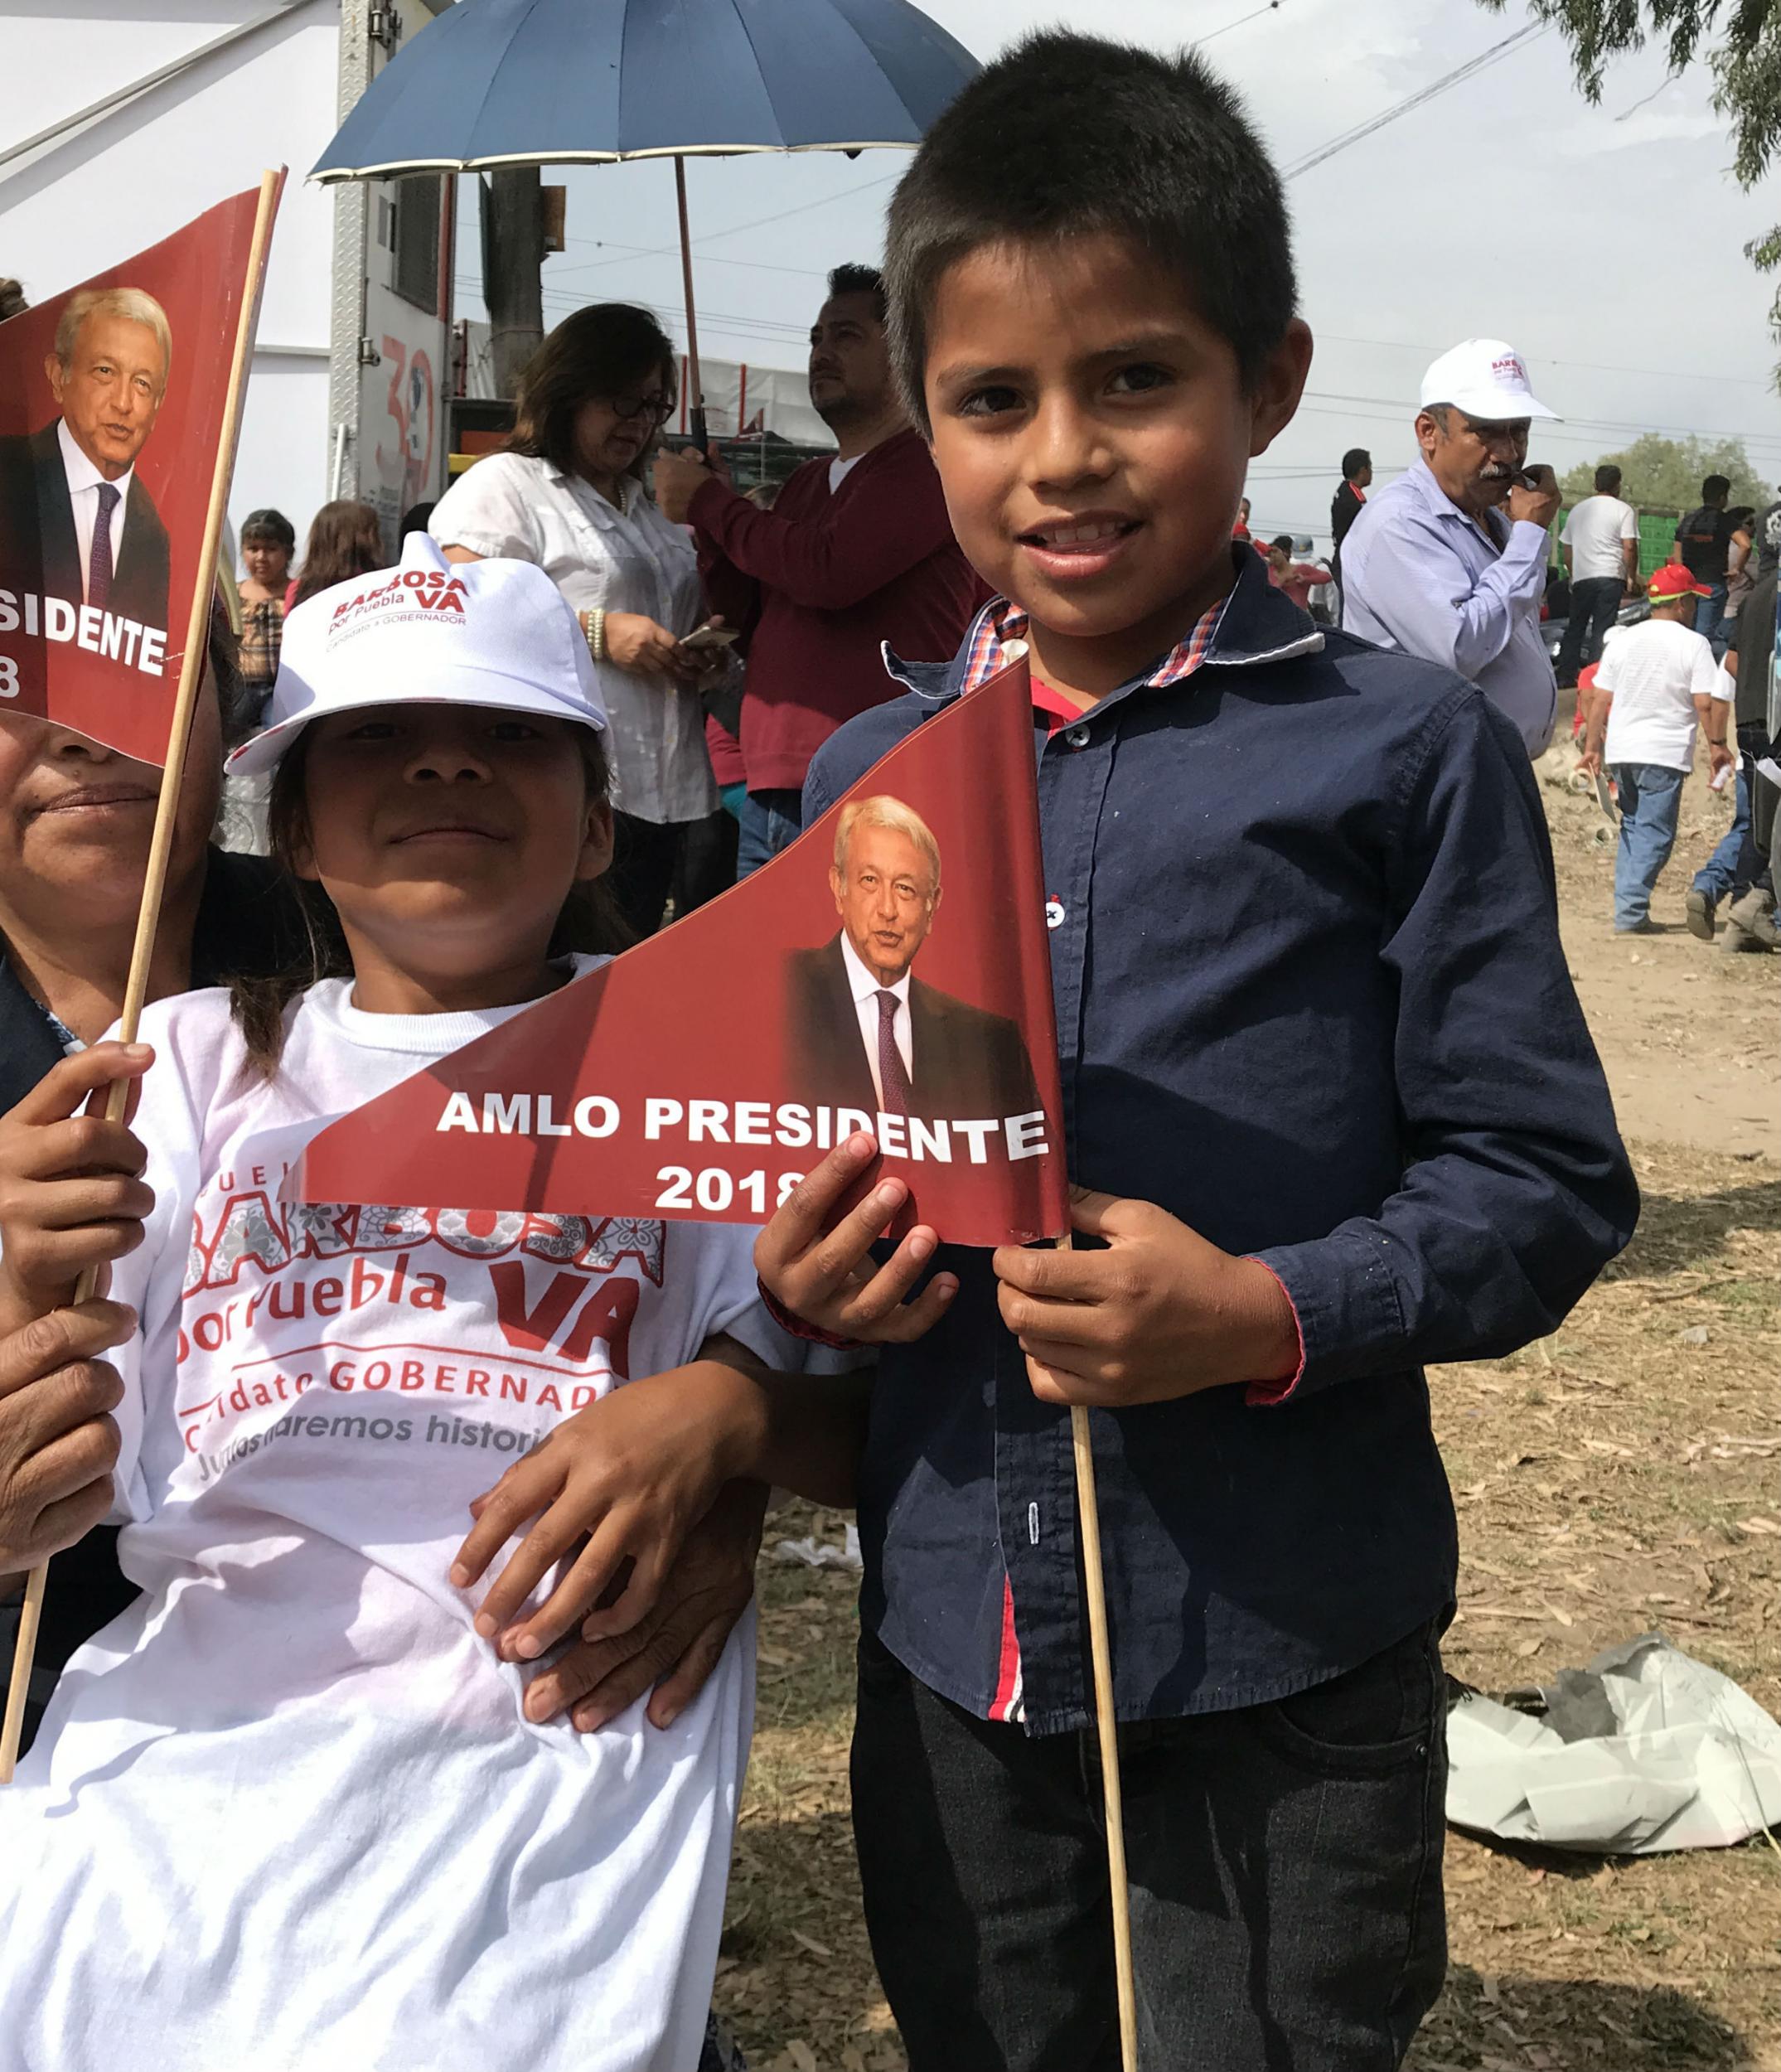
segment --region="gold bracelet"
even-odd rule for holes
[[[583,629],[591,658],[597,664],[603,663],[607,657],[606,613],[603,609],[596,608],[589,610],[583,617]]]

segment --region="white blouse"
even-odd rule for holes
[[[484,457],[459,477],[434,508],[428,530],[443,546],[457,545],[481,556],[526,559],[544,569],[578,612],[594,608],[646,615],[676,637],[691,632],[704,617],[695,550],[689,535],[666,520],[638,482],[626,478],[622,510],[611,504],[588,483],[541,459],[504,452]],[[703,701],[697,692],[665,676],[631,673],[607,662],[597,670],[611,721],[612,801],[616,810],[659,825],[700,818],[717,809],[718,798],[704,742]]]

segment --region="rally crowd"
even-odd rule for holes
[[[1563,526],[1570,613],[1556,672],[1541,625],[1558,485],[1527,453],[1543,406],[1512,347],[1469,337],[1427,369],[1410,469],[1377,488],[1364,449],[1343,457],[1328,567],[1250,522],[1245,470],[1292,416],[1309,363],[1280,186],[1261,141],[1202,63],[1056,32],[994,62],[927,135],[891,207],[886,268],[840,267],[811,328],[810,395],[837,440],[762,507],[709,454],[664,450],[677,356],[647,312],[607,303],[569,317],[525,370],[510,442],[402,522],[402,569],[462,591],[470,626],[451,664],[399,612],[330,631],[390,553],[367,506],[244,522],[237,610],[215,616],[141,1043],[114,1043],[157,773],[47,721],[0,719],[0,1575],[51,1558],[29,1752],[0,1813],[0,2072],[99,2067],[272,2062],[690,2072],[703,2048],[752,1696],[751,1573],[771,1484],[859,1508],[864,1566],[853,1801],[872,1949],[915,2072],[1119,2062],[1065,1406],[1095,1405],[1145,2066],[1331,2068],[1398,2062],[1442,1981],[1443,1631],[1455,1596],[1454,1515],[1430,1430],[1425,1364],[1499,1353],[1551,1330],[1632,1234],[1638,1198],[1558,939],[1546,826],[1531,776],[1578,684],[1583,767],[1618,787],[1614,927],[1645,930],[1698,730],[1738,784],[1733,830],[1688,895],[1689,927],[1773,948],[1772,661],[1781,510],[1735,514],[1716,477],[1648,579],[1611,469]],[[405,1350],[512,1361],[486,1261],[406,1208],[273,1212],[267,1184],[306,1135],[770,860],[924,720],[987,679],[1016,640],[1028,643],[1077,1250],[963,1251],[923,1227],[880,1244],[907,1191],[889,1178],[847,1210],[874,1151],[864,1136],[835,1151],[763,1230],[535,1218],[535,1256],[608,1277],[599,1399],[541,1431],[495,1405],[449,1445],[385,1402],[285,1392],[343,1307],[375,1305]],[[186,1330],[188,1300],[253,1282],[226,1343]],[[919,859],[869,897],[931,913],[940,885]],[[922,1072],[888,1005],[880,1098]],[[225,774],[260,854],[215,845]],[[88,1110],[119,1080],[141,1088],[127,1123]],[[724,1024],[721,974],[694,1012]]]
[[[898,395],[888,356],[884,281],[874,268],[837,268],[811,331],[811,401],[838,438],[835,458],[805,463],[775,497],[739,496],[716,454],[658,446],[656,434],[675,406],[674,350],[651,317],[622,304],[581,310],[557,328],[525,376],[510,447],[458,481],[443,501],[404,513],[397,533],[429,529],[453,560],[493,554],[534,560],[578,608],[618,690],[617,851],[609,886],[634,936],[643,936],[761,866],[795,836],[811,755],[844,721],[891,695],[881,646],[913,656],[954,647],[985,593],[957,548],[932,462]],[[1551,543],[1560,499],[1549,468],[1521,481],[1531,422],[1545,416],[1500,341],[1474,340],[1428,369],[1417,428],[1424,460],[1382,490],[1343,574],[1343,545],[1368,509],[1372,455],[1350,448],[1332,503],[1330,564],[1304,559],[1308,538],[1257,535],[1244,496],[1232,534],[1261,557],[1270,581],[1315,619],[1459,670],[1517,720],[1533,754],[1551,741],[1562,692],[1575,690],[1581,770],[1604,773],[1621,824],[1614,925],[1619,932],[1650,932],[1649,895],[1671,852],[1697,728],[1704,729],[1715,779],[1736,767],[1733,823],[1686,895],[1688,927],[1710,942],[1726,905],[1729,947],[1773,951],[1775,905],[1767,854],[1775,788],[1756,775],[1774,735],[1769,686],[1781,507],[1731,506],[1726,477],[1706,477],[1700,506],[1676,522],[1668,561],[1642,578],[1638,513],[1620,497],[1621,469],[1605,462]],[[297,578],[294,529],[278,511],[254,511],[241,527],[240,658],[249,709],[272,692],[283,612],[303,597],[380,565],[386,549],[370,506],[336,501],[317,514]],[[622,409],[604,454],[588,407],[617,386]],[[1546,622],[1556,608],[1565,629],[1551,662]],[[1739,651],[1763,658],[1740,679]],[[852,496],[839,491],[865,461]]]

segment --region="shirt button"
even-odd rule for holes
[[[1090,729],[1085,725],[1074,725],[1066,729],[1064,738],[1067,744],[1073,750],[1079,750],[1089,744]]]
[[[1054,930],[1063,924],[1065,917],[1065,910],[1062,903],[1055,898],[1047,900],[1045,910],[1046,924],[1048,929]]]

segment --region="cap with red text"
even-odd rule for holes
[[[1474,338],[1464,341],[1432,361],[1425,374],[1418,398],[1420,409],[1450,404],[1473,419],[1492,424],[1556,417],[1556,414],[1533,397],[1525,362],[1512,346],[1498,339]]]
[[[398,703],[449,703],[537,714],[604,731],[608,720],[580,622],[553,581],[534,564],[509,559],[449,564],[428,534],[411,531],[404,540],[400,564],[330,587],[295,607],[284,621],[278,669],[263,730],[235,749],[225,767],[234,774],[271,771],[307,724],[328,714]]]

